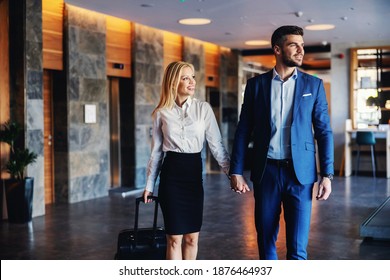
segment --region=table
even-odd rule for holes
[[[390,130],[388,129],[383,129],[383,130],[376,128],[367,128],[363,129],[346,129],[345,134],[345,177],[347,177],[351,175],[352,171],[352,140],[354,134],[358,131],[370,131],[374,132],[376,138],[379,138],[386,139],[386,178],[390,178]]]

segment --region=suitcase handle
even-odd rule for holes
[[[139,209],[140,202],[141,202],[145,201],[143,197],[139,197],[137,198],[136,199],[136,206],[135,215],[134,230],[134,234],[135,244],[137,244],[138,230]],[[159,202],[158,201],[158,197],[154,196],[148,196],[148,199],[150,199],[155,202],[155,206],[153,222],[153,239],[155,240],[157,229],[157,222],[158,210],[158,206]]]

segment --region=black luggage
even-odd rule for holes
[[[153,227],[151,228],[138,228],[139,206],[140,202],[143,201],[143,197],[136,198],[136,207],[134,229],[125,229],[120,232],[118,236],[117,251],[115,255],[115,259],[122,260],[149,260],[166,259],[166,237],[164,227],[157,227],[158,203],[158,197],[151,197],[155,203]]]

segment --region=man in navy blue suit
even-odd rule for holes
[[[255,202],[255,221],[260,259],[277,259],[276,242],[279,229],[280,214],[283,206],[286,232],[287,259],[307,259],[307,248],[309,236],[313,186],[318,179],[316,160],[316,143],[318,153],[320,175],[316,200],[326,200],[331,192],[331,182],[334,172],[334,152],[333,139],[325,91],[322,80],[298,70],[297,67],[302,65],[304,50],[303,29],[296,26],[283,26],[274,31],[271,41],[277,65],[270,71],[250,79],[247,82],[240,118],[236,131],[231,160],[230,172],[231,176],[231,188],[238,193],[244,193],[250,190],[243,175],[245,151],[251,138],[253,142],[253,159],[250,178],[253,183]]]

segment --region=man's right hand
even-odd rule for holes
[[[250,191],[250,189],[246,182],[245,178],[241,175],[231,175],[231,181],[230,179],[231,185],[231,189],[237,193],[242,194],[240,193],[245,193]]]

